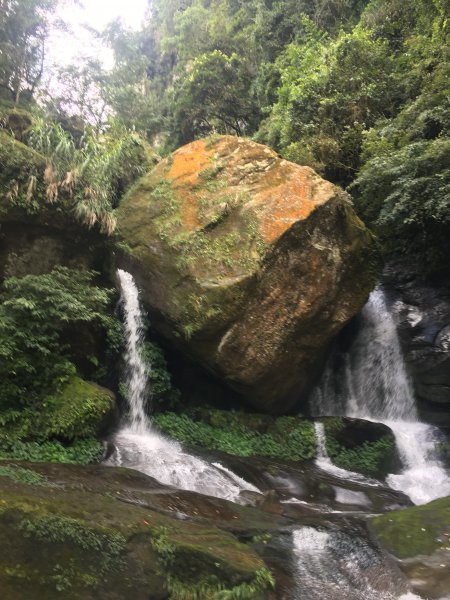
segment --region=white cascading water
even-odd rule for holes
[[[131,468],[142,472],[153,477],[160,482],[172,486],[234,501],[239,501],[239,493],[244,490],[259,492],[257,488],[230,471],[218,463],[211,464],[204,460],[186,453],[178,442],[168,439],[153,429],[145,410],[149,396],[148,381],[149,371],[143,359],[144,327],[137,288],[132,275],[122,270],[118,270],[117,274],[120,286],[123,307],[126,344],[125,362],[126,366],[125,386],[128,405],[128,414],[124,425],[115,435],[113,440],[114,452],[105,464]]]
[[[326,370],[322,382],[313,395],[311,406],[316,415],[339,414],[384,423],[393,431],[404,468],[399,475],[390,474],[386,480],[389,486],[407,494],[415,504],[422,504],[450,494],[450,477],[434,454],[435,445],[439,435],[437,428],[420,422],[418,418],[412,386],[407,374],[394,321],[387,308],[384,294],[379,288],[372,293],[362,312],[362,324],[359,332],[344,360],[344,368],[337,374],[330,365]]]
[[[324,424],[316,421],[314,424],[316,443],[317,457],[315,461],[318,467],[334,476],[347,480],[352,480],[358,482],[363,482],[367,485],[372,486],[378,486],[380,485],[378,481],[367,478],[361,474],[343,469],[333,464],[328,454],[326,447],[326,440]]]
[[[385,563],[382,556],[362,538],[337,531],[321,530],[306,526],[293,531],[293,545],[295,564],[296,589],[294,595],[295,600],[321,600],[328,598],[335,600],[420,600],[420,597],[408,591],[408,584],[394,568]]]

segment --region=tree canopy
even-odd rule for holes
[[[389,252],[403,252],[410,245],[425,256],[430,269],[439,268],[448,252],[446,234],[449,200],[447,159],[449,138],[449,0],[152,0],[145,24],[137,31],[128,30],[118,21],[110,24],[102,36],[115,55],[114,69],[106,70],[97,59],[69,67],[60,72],[58,93],[47,99],[43,117],[59,124],[72,163],[60,155],[65,144],[45,149],[34,134],[28,140],[60,172],[53,183],[62,188],[68,172],[76,173],[79,214],[88,221],[114,219],[111,211],[128,185],[149,163],[136,157],[132,140],[144,139],[162,155],[192,140],[217,132],[250,137],[273,147],[287,159],[310,166],[335,183],[350,188],[362,217],[376,230]],[[40,81],[49,18],[58,0],[0,0],[0,86],[16,105],[33,95]],[[126,183],[116,172],[130,173]],[[62,160],[57,168],[55,156]]]

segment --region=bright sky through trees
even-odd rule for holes
[[[57,12],[57,18],[62,19],[70,29],[70,31],[56,32],[51,36],[48,52],[49,62],[54,65],[61,66],[74,62],[78,56],[89,56],[102,57],[108,66],[112,62],[112,57],[108,50],[101,45],[89,29],[91,28],[100,31],[109,23],[118,18],[122,20],[125,26],[135,29],[139,28],[148,5],[148,0],[84,0],[80,1],[72,0],[63,0]]]

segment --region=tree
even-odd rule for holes
[[[176,96],[176,109],[174,118],[179,137],[179,143],[186,143],[196,137],[207,135],[213,132],[241,135],[248,135],[254,132],[258,123],[259,111],[255,101],[249,90],[249,78],[248,67],[245,60],[236,54],[229,56],[218,50],[198,56],[193,63],[191,71],[183,82]]]
[[[45,52],[45,45],[48,34],[49,22],[49,17],[56,7],[59,0],[29,0],[25,2],[18,0],[0,0],[0,86],[9,92],[11,99],[18,105],[22,94],[26,92],[32,96],[43,75]]]
[[[398,86],[393,74],[394,66],[392,57],[383,40],[372,40],[371,32],[357,26],[351,33],[342,33],[334,40],[317,28],[306,16],[303,21],[304,32],[302,41],[288,45],[277,61],[281,84],[278,90],[278,99],[271,110],[271,114],[258,133],[258,138],[278,148],[286,158],[302,164],[308,164],[323,173],[327,179],[346,185],[352,181],[360,164],[360,153],[363,131],[373,125],[378,118],[393,115],[398,103]]]

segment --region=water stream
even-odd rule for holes
[[[138,290],[132,276],[123,270],[117,272],[121,293],[121,299],[124,315],[124,323],[126,343],[125,364],[125,383],[128,411],[122,427],[113,437],[114,452],[105,463],[110,465],[123,466],[137,470],[153,477],[161,483],[207,495],[238,501],[242,490],[258,492],[258,489],[218,463],[210,463],[183,450],[181,444],[165,437],[154,429],[145,411],[150,397],[149,382],[149,368],[143,360],[145,330],[139,300]]]
[[[400,474],[390,474],[386,480],[389,486],[407,494],[415,504],[422,504],[450,494],[450,477],[435,455],[435,446],[440,437],[440,431],[435,427],[419,422],[412,385],[408,377],[394,321],[387,307],[383,292],[378,288],[372,294],[362,312],[362,321],[360,329],[348,352],[342,357],[343,365],[339,370],[330,361],[320,385],[313,395],[311,403],[312,411],[317,415],[342,415],[385,423],[393,431],[404,468]]]
[[[314,424],[316,440],[317,454],[316,463],[322,470],[326,471],[332,475],[349,481],[362,482],[366,485],[373,486],[379,486],[381,482],[365,477],[364,475],[341,468],[333,464],[326,449],[326,444],[325,429],[323,423],[319,422],[315,422]]]
[[[408,591],[407,583],[399,574],[394,565],[386,561],[379,551],[366,540],[356,534],[350,535],[344,531],[320,529],[307,526],[293,531],[293,540],[295,567],[296,588],[292,600],[322,600],[326,598],[333,600],[420,600],[420,597]]]
[[[402,360],[393,322],[388,313],[381,292],[375,292],[363,313],[364,325],[346,359],[344,378],[336,380],[336,372],[329,368],[315,397],[315,407],[319,414],[344,414],[385,422],[393,429],[405,466],[402,474],[389,476],[388,483],[394,488],[404,490],[418,503],[450,491],[450,483],[441,465],[431,455],[435,431],[418,421],[411,389]],[[208,461],[185,451],[181,444],[162,435],[154,428],[148,415],[151,392],[149,385],[151,369],[143,357],[145,330],[136,284],[129,273],[118,270],[118,280],[120,285],[126,342],[125,363],[125,384],[128,409],[121,427],[112,440],[114,450],[106,464],[129,467],[147,474],[164,484],[238,502],[243,491],[260,492],[257,488],[218,462]],[[300,526],[292,531],[290,556],[292,561],[293,579],[292,600],[322,600],[327,597],[336,600],[413,600],[419,598],[408,591],[408,583],[392,562],[357,529],[345,522],[345,529]],[[339,504],[366,506],[370,499],[360,490],[367,486],[378,486],[379,482],[339,468],[332,464],[326,450],[323,423],[315,422],[318,451],[317,465],[337,480],[335,501]],[[359,491],[344,487],[349,481],[359,486]]]

